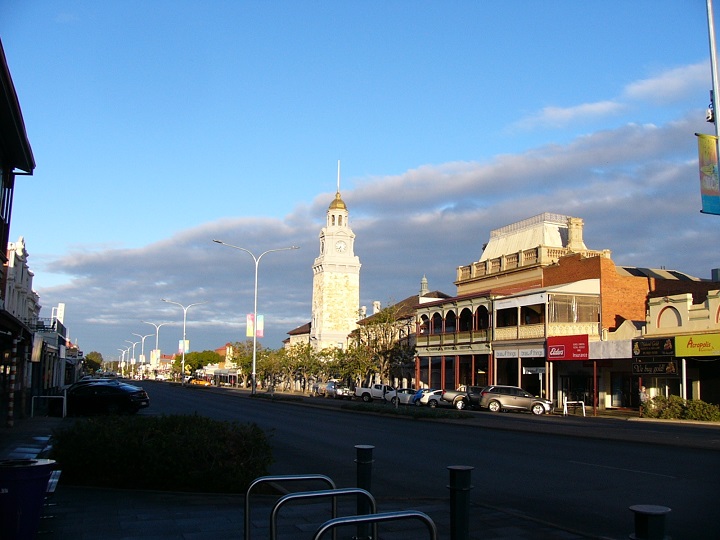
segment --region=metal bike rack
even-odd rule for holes
[[[437,529],[435,524],[431,518],[425,513],[417,511],[399,511],[385,513],[356,516],[341,517],[332,519],[326,522],[318,529],[313,537],[313,540],[320,540],[324,533],[331,529],[333,530],[338,527],[344,525],[349,525],[361,523],[373,523],[373,538],[377,539],[377,522],[394,521],[412,519],[418,519],[426,524],[429,534],[430,540],[437,540]]]
[[[297,481],[318,480],[328,485],[333,489],[337,488],[334,481],[327,476],[319,474],[310,474],[306,475],[291,475],[265,476],[257,478],[251,483],[246,492],[245,500],[244,523],[244,535],[245,540],[250,540],[250,495],[253,488],[264,483],[277,482],[290,482]]]
[[[375,499],[368,491],[360,488],[341,488],[321,491],[301,492],[288,494],[280,498],[276,503],[271,513],[270,532],[270,540],[276,540],[277,532],[276,520],[280,507],[289,502],[295,500],[303,500],[321,498],[332,498],[332,517],[336,519],[337,509],[337,504],[336,497],[343,495],[359,495],[365,497],[368,501],[371,512],[374,514],[377,507]],[[373,538],[377,538],[376,526],[373,526]]]

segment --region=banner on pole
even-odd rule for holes
[[[247,314],[246,319],[246,337],[253,337],[254,333],[254,314]]]
[[[720,179],[718,175],[718,168],[717,137],[711,135],[695,133],[698,138],[698,146],[699,166],[701,190],[702,212],[710,214],[720,215]]]
[[[247,326],[246,337],[253,337],[255,331],[256,333],[256,337],[263,337],[264,329],[264,319],[263,315],[257,315],[257,324],[255,324],[254,314],[247,314]]]

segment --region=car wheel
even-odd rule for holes
[[[436,408],[438,404],[439,403],[435,400],[430,400],[428,403],[428,405],[432,408]]]
[[[371,397],[368,393],[364,393],[362,396],[362,401],[367,403],[371,401]]]
[[[422,404],[420,400],[419,399],[414,402],[415,406],[422,406]]]
[[[501,404],[496,400],[492,400],[488,405],[488,409],[492,412],[497,412],[501,411]]]
[[[465,409],[466,405],[465,401],[461,399],[455,403],[455,407],[457,410],[461,410]]]
[[[534,403],[531,409],[533,414],[538,415],[542,415],[545,411],[543,405],[539,403]]]
[[[394,406],[396,406],[398,401],[397,397],[393,397],[391,400],[391,404]]]

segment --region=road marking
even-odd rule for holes
[[[570,463],[595,467],[615,470],[634,473],[648,475],[657,476],[672,479],[677,478],[674,476],[632,469],[621,468],[617,467],[596,464],[576,461],[571,460]]]

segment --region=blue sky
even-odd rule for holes
[[[63,301],[71,337],[85,351],[96,350],[111,359],[133,334],[155,332],[140,320],[173,323],[160,329],[161,349],[172,352],[181,336],[182,310],[159,301],[208,302],[189,311],[187,334],[193,350],[211,349],[244,338],[245,313],[252,311],[253,263],[249,255],[212,244],[213,237],[257,252],[295,244],[301,250],[267,255],[260,264],[259,310],[266,318],[265,346],[277,348],[288,331],[310,320],[312,263],[319,250],[318,233],[335,190],[337,159],[342,162],[342,196],[348,205],[361,263],[361,305],[399,300],[416,293],[425,274],[432,288],[454,294],[455,267],[477,261],[490,230],[546,211],[585,219],[585,242],[590,249],[611,249],[616,264],[670,268],[707,278],[720,261],[713,245],[720,217],[701,214],[695,132],[714,133],[714,125],[704,122],[711,81],[705,2],[700,0],[396,1],[159,1],[7,0],[0,4],[0,33],[37,163],[35,175],[17,180],[10,240],[24,236],[45,316]]]

